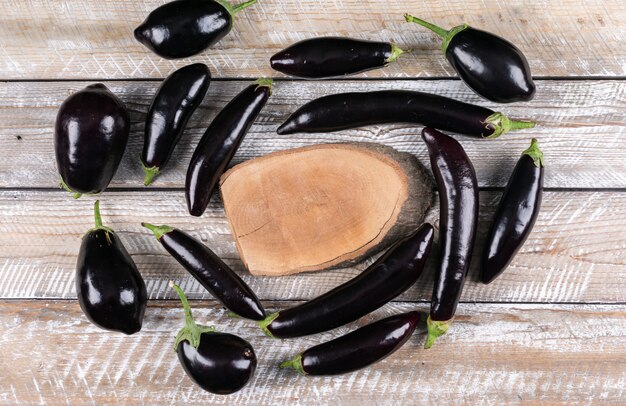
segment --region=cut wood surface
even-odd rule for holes
[[[510,267],[495,281],[487,286],[478,283],[478,261],[475,257],[462,297],[464,301],[531,302],[626,302],[626,192],[546,192],[539,217],[532,233]],[[198,219],[187,215],[183,191],[129,192],[106,192],[100,199],[104,224],[115,230],[133,257],[146,281],[149,298],[175,298],[175,294],[166,285],[171,278],[179,282],[191,298],[207,298],[211,297],[161,246],[139,222],[146,221],[156,224],[166,224],[187,231],[207,244],[247,281],[260,298],[266,300],[311,299],[355,276],[370,263],[371,259],[350,269],[279,277],[254,277],[245,271],[238,254],[220,202],[212,202],[204,216]],[[75,298],[74,279],[76,259],[82,235],[93,226],[93,197],[74,201],[66,192],[2,191],[0,198],[0,298]],[[438,248],[433,246],[433,254],[419,282],[399,299],[410,301],[430,301]],[[481,192],[479,227],[475,254],[480,254],[500,192]],[[434,198],[434,205],[426,219],[438,228],[438,197]]]
[[[276,276],[331,269],[358,263],[410,234],[420,226],[432,201],[432,181],[424,166],[411,154],[398,152],[392,148],[372,143],[342,143],[317,145],[282,151],[244,162],[225,173],[220,180],[220,189],[225,211],[242,262],[251,274]]]
[[[212,395],[196,387],[184,373],[172,348],[174,336],[183,323],[183,312],[177,302],[152,302],[147,310],[142,332],[132,336],[105,332],[87,322],[76,301],[3,301],[0,306],[0,364],[3,374],[0,389],[0,402],[8,404],[26,403],[71,404],[250,404],[259,405],[292,404],[314,405],[329,404],[500,404],[517,403],[570,404],[622,403],[625,395],[626,362],[626,313],[616,306],[494,304],[460,305],[454,324],[432,349],[423,350],[425,325],[421,325],[414,336],[395,354],[368,369],[333,377],[304,377],[291,370],[280,370],[278,364],[309,347],[346,333],[356,327],[386,316],[415,309],[416,305],[401,303],[388,305],[359,321],[327,333],[291,340],[274,340],[264,336],[253,322],[226,318],[225,311],[212,303],[191,302],[198,322],[217,326],[218,330],[237,334],[252,342],[258,359],[258,368],[249,385],[239,392],[228,396]],[[272,302],[267,307],[281,308],[295,303]],[[417,310],[427,311],[423,303]]]
[[[399,63],[362,75],[372,77],[452,76],[454,72],[442,55],[440,38],[426,29],[404,21],[403,14],[409,12],[446,28],[465,23],[497,34],[516,44],[526,54],[534,76],[593,76],[626,75],[626,47],[622,44],[626,34],[626,10],[622,0],[595,0],[571,3],[515,0],[485,3],[479,0],[449,1],[426,0],[418,3],[392,2],[385,0],[340,0],[323,6],[317,1],[263,0],[237,15],[232,31],[216,46],[194,57],[176,61],[162,59],[138,43],[131,32],[152,10],[166,2],[162,0],[131,1],[119,0],[22,0],[2,0],[0,20],[0,79],[73,78],[128,78],[165,77],[175,69],[192,61],[206,62],[217,77],[240,77],[279,76],[269,67],[269,58],[277,51],[299,40],[322,35],[335,35],[397,42],[401,47],[414,49],[412,53],[402,56]]]
[[[276,134],[276,128],[298,107],[311,99],[338,92],[390,89],[407,89],[436,93],[500,110],[512,118],[536,120],[537,128],[506,134],[495,140],[484,140],[463,136],[458,137],[472,160],[481,186],[504,187],[518,157],[528,146],[531,137],[538,137],[546,158],[545,187],[569,188],[626,188],[626,160],[622,159],[626,146],[626,81],[538,81],[537,95],[532,102],[502,105],[483,102],[459,81],[445,80],[423,81],[381,81],[278,82],[268,103],[251,129],[234,159],[233,164],[276,151],[320,143],[339,142],[377,142],[415,155],[423,162],[428,162],[428,155],[424,144],[419,138],[420,127],[412,125],[382,125],[328,134],[298,134],[281,136]],[[53,127],[58,108],[66,97],[89,83],[82,82],[29,82],[25,83],[0,83],[0,188],[57,187],[58,183],[53,147]],[[165,171],[155,180],[154,187],[182,187],[189,160],[198,141],[217,112],[250,82],[244,81],[213,82],[204,101],[193,116]],[[142,146],[145,115],[159,82],[106,82],[107,86],[124,100],[131,112],[132,127],[128,148],[111,185],[117,187],[143,187],[143,172],[139,163]]]

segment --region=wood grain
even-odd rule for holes
[[[498,109],[513,118],[535,119],[539,125],[535,128],[507,134],[496,140],[484,140],[458,136],[476,168],[480,186],[504,186],[519,154],[528,146],[531,137],[538,137],[546,158],[546,187],[572,188],[626,188],[626,162],[623,158],[626,142],[626,81],[538,81],[537,97],[532,102],[512,105],[496,105],[482,102],[459,81],[438,80],[433,81],[378,81],[278,82],[267,106],[251,129],[234,159],[233,164],[280,150],[322,143],[356,141],[381,143],[415,155],[424,162],[429,162],[426,148],[419,138],[419,127],[408,125],[383,125],[328,134],[277,135],[275,129],[298,106],[311,99],[338,92],[389,89],[409,89],[436,93]],[[58,107],[67,96],[89,84],[84,82],[20,82],[16,83],[0,83],[0,187],[56,187],[58,183],[53,147],[53,127]],[[157,187],[182,187],[188,163],[196,144],[217,112],[235,95],[250,83],[245,81],[213,82],[203,103],[192,117],[187,130],[176,149],[169,165],[153,184]],[[154,82],[106,82],[112,91],[119,95],[131,111],[132,129],[126,154],[111,186],[118,187],[142,187],[143,173],[138,161],[142,146],[145,114],[158,84]]]
[[[0,358],[0,369],[7,371],[0,386],[0,403],[94,404],[252,404],[256,405],[289,404],[313,405],[326,404],[396,404],[405,402],[424,404],[458,404],[517,403],[570,404],[621,403],[626,395],[624,388],[626,377],[626,314],[615,306],[599,305],[523,305],[469,304],[461,305],[450,331],[430,350],[423,350],[424,326],[395,354],[370,368],[335,377],[305,377],[277,367],[278,363],[311,346],[346,333],[356,327],[389,315],[415,309],[415,305],[403,303],[391,304],[356,323],[323,334],[292,340],[267,339],[251,321],[227,319],[223,310],[210,303],[191,302],[197,321],[244,337],[253,345],[259,361],[255,375],[244,390],[228,396],[211,395],[195,386],[184,373],[172,348],[174,335],[183,323],[182,309],[174,302],[150,303],[142,331],[134,336],[105,332],[88,323],[75,301],[2,301],[0,306],[0,351],[6,355]],[[294,303],[271,303],[282,308]],[[426,305],[419,305],[418,310],[426,311]]]
[[[133,1],[113,0],[40,1],[36,0],[0,0],[0,79],[81,78],[163,78],[176,68],[193,61],[206,62],[217,77],[250,77],[278,75],[269,68],[269,59],[272,54],[298,40],[323,35],[340,35],[375,40],[393,41],[403,47],[414,49],[411,54],[403,56],[399,63],[362,75],[369,77],[408,77],[453,76],[454,72],[441,54],[440,39],[426,29],[404,22],[403,13],[410,12],[446,28],[465,23],[500,35],[517,45],[526,54],[534,76],[626,76],[626,48],[622,45],[626,34],[626,11],[621,0],[593,0],[568,4],[566,8],[559,2],[511,0],[486,4],[478,0],[454,0],[443,3],[435,0],[427,0],[413,4],[380,0],[340,0],[322,8],[318,1],[263,0],[238,15],[231,33],[213,48],[194,57],[177,61],[165,60],[153,54],[134,40],[132,32],[151,10],[165,2],[160,0]]]
[[[462,299],[466,301],[529,302],[626,302],[626,216],[626,193],[612,192],[546,192],[544,196],[541,213],[531,235],[509,269],[488,287],[475,281],[478,275],[478,261],[475,257]],[[214,200],[200,220],[187,214],[182,191],[159,191],[155,192],[109,192],[101,196],[101,210],[104,223],[116,230],[144,276],[150,298],[175,298],[166,283],[172,278],[193,298],[204,299],[211,297],[160,245],[139,223],[145,221],[155,224],[166,224],[187,231],[207,244],[245,279],[262,300],[292,300],[313,298],[354,276],[372,260],[349,269],[279,277],[253,277],[243,270],[221,204]],[[0,263],[0,298],[75,298],[74,283],[75,264],[81,237],[92,226],[93,197],[74,201],[66,192],[6,191],[0,193]],[[479,256],[500,192],[481,192],[480,213],[476,252]],[[433,273],[437,255],[433,254],[420,281],[400,299],[408,301],[428,301],[432,293]],[[427,221],[438,227],[438,198],[427,216]]]

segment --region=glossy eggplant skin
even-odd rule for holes
[[[257,359],[253,347],[246,340],[231,334],[216,332],[205,332],[201,334],[198,348],[194,348],[187,340],[182,341],[177,347],[178,358],[188,376],[203,389],[212,393],[224,395],[233,393],[243,388],[254,374],[257,364]]]
[[[261,79],[254,84],[246,88],[218,113],[202,137],[193,154],[187,171],[185,187],[186,200],[189,213],[194,216],[201,216],[204,212],[223,172],[224,172],[254,121],[266,103],[271,93],[271,79]]]
[[[537,140],[533,139],[531,147],[523,153],[515,167],[502,196],[496,212],[489,236],[483,252],[481,279],[484,284],[489,284],[505,270],[524,243],[532,230],[539,213],[542,199],[544,170],[543,156],[537,145]]]
[[[234,7],[225,1],[203,0],[177,0],[165,4],[152,11],[143,23],[134,30],[134,35],[137,40],[152,51],[163,58],[172,59],[189,57],[201,52],[219,41],[231,31],[234,14],[257,1],[250,1]]]
[[[373,264],[356,277],[317,298],[292,308],[272,314],[259,324],[266,334],[272,337],[283,338],[297,337],[324,332],[351,322],[379,308],[405,291],[415,283],[421,274],[430,250],[434,233],[433,227],[429,224],[424,224],[412,235],[394,245]]]
[[[341,93],[322,97],[307,103],[294,112],[277,130],[278,134],[331,132],[377,124],[396,123],[411,123],[420,124],[471,136],[494,138],[510,130],[532,127],[534,123],[510,120],[502,114],[486,108],[437,95],[413,91],[397,90],[384,90],[382,91]]]
[[[123,103],[103,84],[94,84],[68,97],[60,107],[56,119],[54,141],[57,166],[64,188],[74,193],[76,198],[85,193],[93,194],[99,193],[106,189],[117,169],[124,153],[127,144],[130,127],[129,115]]]
[[[281,364],[281,367],[291,367],[306,375],[336,375],[348,373],[364,368],[389,356],[405,344],[415,331],[420,319],[420,313],[415,311],[391,316],[367,325],[335,339],[308,349],[291,360]]]
[[[196,63],[177,70],[171,74],[163,81],[154,98],[147,114],[144,137],[144,145],[141,157],[141,161],[146,175],[146,186],[150,184],[153,177],[160,172],[167,163],[186,126],[190,117],[202,101],[210,85],[211,75],[209,68],[201,63]]]
[[[92,323],[104,329],[121,332],[129,335],[140,331],[147,303],[147,293],[145,284],[135,264],[117,235],[111,230],[100,225],[84,234],[77,261],[75,282],[78,301],[83,312]]]
[[[430,312],[429,321],[442,322],[449,322],[454,316],[470,264],[476,232],[479,202],[478,185],[474,168],[469,158],[459,143],[451,137],[429,127],[422,130],[422,137],[428,149],[431,165],[439,192],[440,206],[440,265],[436,274]]]
[[[265,316],[265,312],[259,300],[249,286],[227,265],[211,250],[204,244],[183,231],[166,226],[155,226],[145,223],[141,223],[147,228],[154,232],[158,240],[163,246],[195,279],[227,308],[234,313],[242,317],[255,320],[262,320]]]
[[[300,41],[273,55],[270,60],[271,68],[286,74],[302,78],[316,79],[338,77],[384,67],[389,63],[395,61],[403,51],[391,43],[367,41],[340,37],[319,37]]]

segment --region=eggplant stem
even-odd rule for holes
[[[82,195],[81,193],[73,191],[65,182],[63,179],[61,179],[59,184],[61,188],[70,193],[72,193],[74,199],[77,199],[81,197]]]
[[[142,221],[141,225],[151,231],[152,231],[157,240],[158,240],[164,235],[174,230],[172,227],[165,225],[158,226],[143,222]]]
[[[533,161],[536,167],[540,168],[545,166],[544,161],[544,157],[543,153],[539,148],[537,138],[532,138],[530,147],[523,152],[522,155],[528,155]]]
[[[529,128],[533,128],[536,124],[534,122],[524,121],[520,121],[512,120],[503,114],[499,112],[495,112],[486,118],[484,122],[486,129],[491,129],[493,133],[483,138],[490,139],[496,138],[501,135],[514,130]]]
[[[429,29],[438,35],[442,38],[442,49],[445,55],[449,44],[453,37],[460,32],[465,30],[469,28],[469,25],[463,24],[456,26],[449,30],[445,30],[445,29],[436,25],[421,19],[408,14],[404,15],[406,21],[416,23],[424,27]]]
[[[302,361],[302,356],[303,355],[299,354],[287,361],[282,362],[279,367],[282,368],[291,368],[295,370],[299,373],[303,375],[307,375],[303,368]]]
[[[256,322],[257,324],[268,337],[273,338],[277,338],[269,331],[268,326],[279,316],[280,312],[276,312],[271,314],[270,314],[264,319]]]
[[[200,344],[201,336],[204,333],[208,333],[215,332],[215,327],[209,326],[198,325],[193,318],[190,306],[187,299],[182,290],[179,286],[170,281],[169,286],[175,290],[179,296],[182,303],[185,315],[185,327],[180,329],[175,339],[174,351],[177,351],[179,344],[183,341],[188,341],[196,350]]]
[[[256,3],[258,1],[256,0],[250,0],[233,6],[231,3],[226,0],[215,0],[215,1],[226,9],[233,19],[235,15],[235,14],[252,5]]]
[[[261,87],[267,87],[269,90],[271,96],[272,91],[273,81],[271,78],[259,78],[253,83],[257,85],[258,86],[254,89],[256,90]]]
[[[427,320],[427,329],[428,333],[424,348],[427,349],[431,348],[435,341],[441,336],[445,334],[448,330],[452,321],[452,319],[444,321],[435,321],[431,319],[430,314]]]
[[[395,44],[391,43],[391,55],[385,60],[385,64],[393,63],[393,62],[397,61],[399,57],[403,54],[407,52],[410,52],[410,50],[404,50],[399,47]]]
[[[152,182],[155,177],[160,173],[160,170],[158,166],[146,167],[142,160],[141,164],[145,175],[144,182],[144,186],[149,186]]]
[[[112,234],[113,230],[112,229],[103,225],[100,212],[99,204],[99,200],[96,200],[94,204],[94,215],[95,227],[90,230],[90,231],[97,230],[103,230],[107,232],[111,232]],[[106,236],[108,241],[110,242],[108,234]]]

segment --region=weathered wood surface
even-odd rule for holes
[[[464,136],[459,138],[475,165],[480,186],[504,186],[519,154],[528,146],[531,137],[538,137],[546,156],[546,187],[601,188],[626,188],[626,160],[622,159],[626,146],[626,81],[538,81],[537,95],[532,102],[507,105],[484,103],[459,81],[438,80],[434,81],[377,81],[277,82],[271,98],[235,156],[234,163],[280,150],[320,143],[351,141],[377,142],[414,154],[424,162],[429,162],[426,148],[419,138],[420,127],[411,125],[384,125],[328,134],[300,134],[279,136],[275,130],[291,112],[306,101],[328,94],[350,91],[363,91],[395,88],[432,92],[495,108],[514,118],[534,119],[539,124],[536,128],[503,135],[500,139],[486,141]],[[58,107],[67,96],[89,84],[84,82],[20,82],[16,83],[0,83],[0,187],[56,187],[58,183],[53,146],[53,127]],[[157,187],[182,187],[188,163],[196,144],[217,112],[235,95],[250,83],[245,81],[213,82],[203,103],[193,116],[166,170],[153,184]],[[117,187],[142,187],[143,174],[139,161],[143,140],[144,117],[159,82],[107,82],[108,86],[123,99],[131,111],[132,129],[126,154],[111,185]]]
[[[0,304],[0,367],[3,372],[0,388],[0,402],[8,404],[24,403],[71,404],[301,404],[305,405],[336,404],[502,404],[515,403],[571,404],[622,403],[625,397],[626,365],[626,313],[616,306],[588,305],[461,304],[451,330],[430,350],[423,350],[425,326],[419,326],[416,334],[395,354],[370,368],[345,375],[332,377],[303,377],[291,370],[279,370],[278,363],[309,347],[346,333],[356,327],[392,314],[415,309],[426,311],[425,304],[394,303],[357,322],[323,334],[290,340],[271,340],[249,321],[228,319],[224,311],[211,303],[191,302],[198,321],[244,337],[254,346],[259,366],[249,385],[241,391],[229,396],[212,395],[197,388],[184,373],[172,349],[173,337],[184,321],[182,310],[176,302],[152,302],[147,311],[142,331],[133,336],[104,332],[87,322],[75,301],[5,301]],[[269,307],[289,306],[294,303],[272,302]]]
[[[2,0],[0,20],[0,79],[71,78],[131,78],[162,77],[191,60],[207,63],[217,77],[251,77],[280,75],[270,70],[269,59],[272,54],[298,40],[323,35],[351,36],[366,39],[392,41],[414,52],[404,56],[398,64],[364,74],[369,77],[407,77],[450,76],[455,74],[441,54],[440,39],[426,29],[404,22],[403,13],[410,12],[447,28],[465,23],[503,36],[521,48],[526,55],[535,76],[626,76],[626,48],[622,45],[626,34],[626,11],[621,0],[596,0],[572,3],[517,0],[485,3],[477,0],[440,2],[436,0],[428,0],[417,3],[395,2],[384,0],[342,0],[323,6],[317,1],[262,0],[237,16],[232,32],[213,48],[194,57],[176,61],[165,60],[153,54],[134,39],[132,32],[150,11],[166,1],[84,0],[76,1]]]
[[[532,302],[626,302],[626,193],[600,192],[546,192],[539,218],[530,237],[508,270],[492,284],[486,286],[477,282],[479,261],[475,257],[463,295],[463,301]],[[193,299],[211,297],[160,245],[139,223],[143,221],[181,228],[204,241],[248,282],[262,300],[292,300],[313,298],[354,276],[372,260],[349,269],[281,277],[254,277],[245,272],[236,250],[221,203],[214,201],[201,219],[187,215],[183,191],[129,192],[106,192],[101,198],[101,209],[104,223],[117,231],[143,274],[151,298],[175,298],[174,294],[166,285],[171,278],[180,283]],[[75,264],[81,237],[92,226],[92,197],[74,201],[67,192],[5,191],[0,193],[0,277],[0,298],[75,298],[74,281]],[[500,192],[481,192],[479,228],[475,256],[480,253]],[[400,299],[428,301],[431,295],[434,266],[437,256],[433,254],[422,277],[416,286],[403,295]],[[438,197],[427,217],[427,221],[438,227]]]

